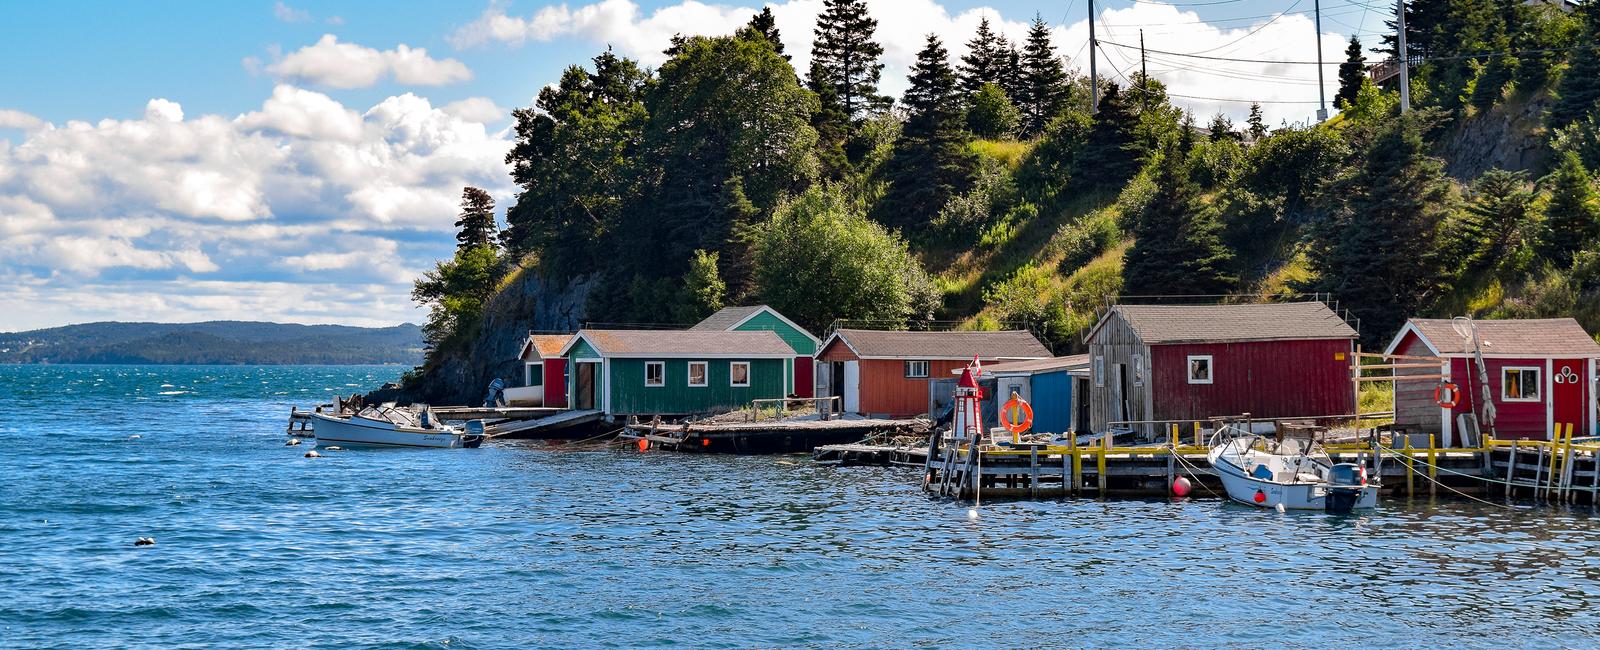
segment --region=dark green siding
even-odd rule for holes
[[[814,356],[817,352],[816,345],[806,334],[766,311],[762,311],[734,329],[734,331],[773,331],[782,339],[800,356]]]
[[[644,366],[650,359],[608,359],[609,370],[608,385],[611,400],[608,412],[612,414],[686,414],[745,406],[753,399],[780,398],[785,396],[785,364],[783,359],[751,359],[751,385],[747,387],[730,387],[729,362],[742,360],[708,359],[708,386],[692,387],[687,385],[689,359],[660,359],[665,365],[665,386],[647,388],[644,384]]]

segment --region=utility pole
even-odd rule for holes
[[[1316,36],[1315,41],[1317,53],[1317,63],[1319,98],[1319,108],[1317,112],[1317,118],[1320,123],[1328,118],[1328,113],[1325,98],[1324,68],[1321,44],[1320,11],[1320,0],[1314,2]]]
[[[1091,114],[1097,113],[1098,101],[1100,96],[1098,86],[1098,80],[1096,64],[1097,56],[1097,41],[1095,35],[1095,0],[1088,0],[1089,47],[1090,53],[1091,101]]]
[[[1399,77],[1401,112],[1405,113],[1410,111],[1409,98],[1409,56],[1406,39],[1406,24],[1405,20],[1406,8],[1405,0],[1397,0],[1397,56],[1399,67]]]
[[[1148,95],[1148,81],[1147,62],[1143,30],[1140,28],[1140,52],[1141,74],[1139,81],[1141,100],[1141,104],[1147,109],[1149,108]]]

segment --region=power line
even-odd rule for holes
[[[1197,53],[1205,53],[1214,51],[1232,46],[1258,33],[1281,18],[1300,4],[1304,0],[1297,0],[1283,13],[1281,13],[1264,23],[1256,27],[1246,34],[1224,45],[1211,48],[1206,50],[1202,50]]]
[[[1472,59],[1500,56],[1513,56],[1525,54],[1564,52],[1600,48],[1600,44],[1588,44],[1562,48],[1544,48],[1514,51],[1488,52],[1449,56],[1418,56],[1410,57],[1410,63],[1414,65],[1429,61],[1442,61]],[[1339,61],[1322,63],[1311,61],[1252,59],[1212,56],[1190,53],[1184,53],[1156,50],[1146,50],[1151,53],[1210,60],[1250,63],[1294,65],[1335,65],[1343,62]],[[1126,49],[1138,49],[1138,47],[1101,39],[1097,42]]]
[[[1317,104],[1317,101],[1267,100],[1242,99],[1209,97],[1189,95],[1166,92],[1165,96],[1192,100],[1249,104]],[[1126,83],[1129,90],[1135,90],[1147,96],[1154,96],[1149,90],[1133,82],[1116,66],[1111,66],[1114,73]],[[1101,48],[1102,55],[1111,56]],[[1107,41],[1098,41],[1099,44]]]

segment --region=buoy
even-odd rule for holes
[[[640,452],[645,452],[649,450],[649,440],[643,438],[639,438],[637,442],[637,447]]]
[[[1259,504],[1266,502],[1267,498],[1264,492],[1259,489],[1254,496],[1254,501]]]
[[[338,446],[328,446],[324,448],[331,451],[337,451],[342,450],[342,447]]]
[[[284,445],[289,446],[295,446],[301,444],[301,440],[297,438],[289,438]]]
[[[711,443],[710,438],[701,438],[701,447],[709,447]]]
[[[968,509],[967,516],[969,520],[977,520],[979,516],[978,510],[976,508]]]
[[[1278,503],[1275,508],[1278,513],[1286,513],[1286,506],[1282,503]]]
[[[128,437],[129,440],[137,440],[144,437],[136,433]]]
[[[321,456],[316,450],[310,450],[305,453],[304,458],[317,458]]]
[[[139,537],[134,544],[136,546],[148,546],[156,544],[154,537]]]
[[[1185,497],[1190,493],[1191,487],[1190,483],[1186,477],[1179,476],[1173,483],[1172,492],[1179,497]]]

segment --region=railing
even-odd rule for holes
[[[790,410],[790,404],[803,404],[810,403],[822,421],[836,418],[842,410],[842,397],[838,396],[829,397],[793,398],[768,398],[751,400],[747,421],[753,422],[762,420],[770,405],[775,419],[780,419],[786,416]]]

